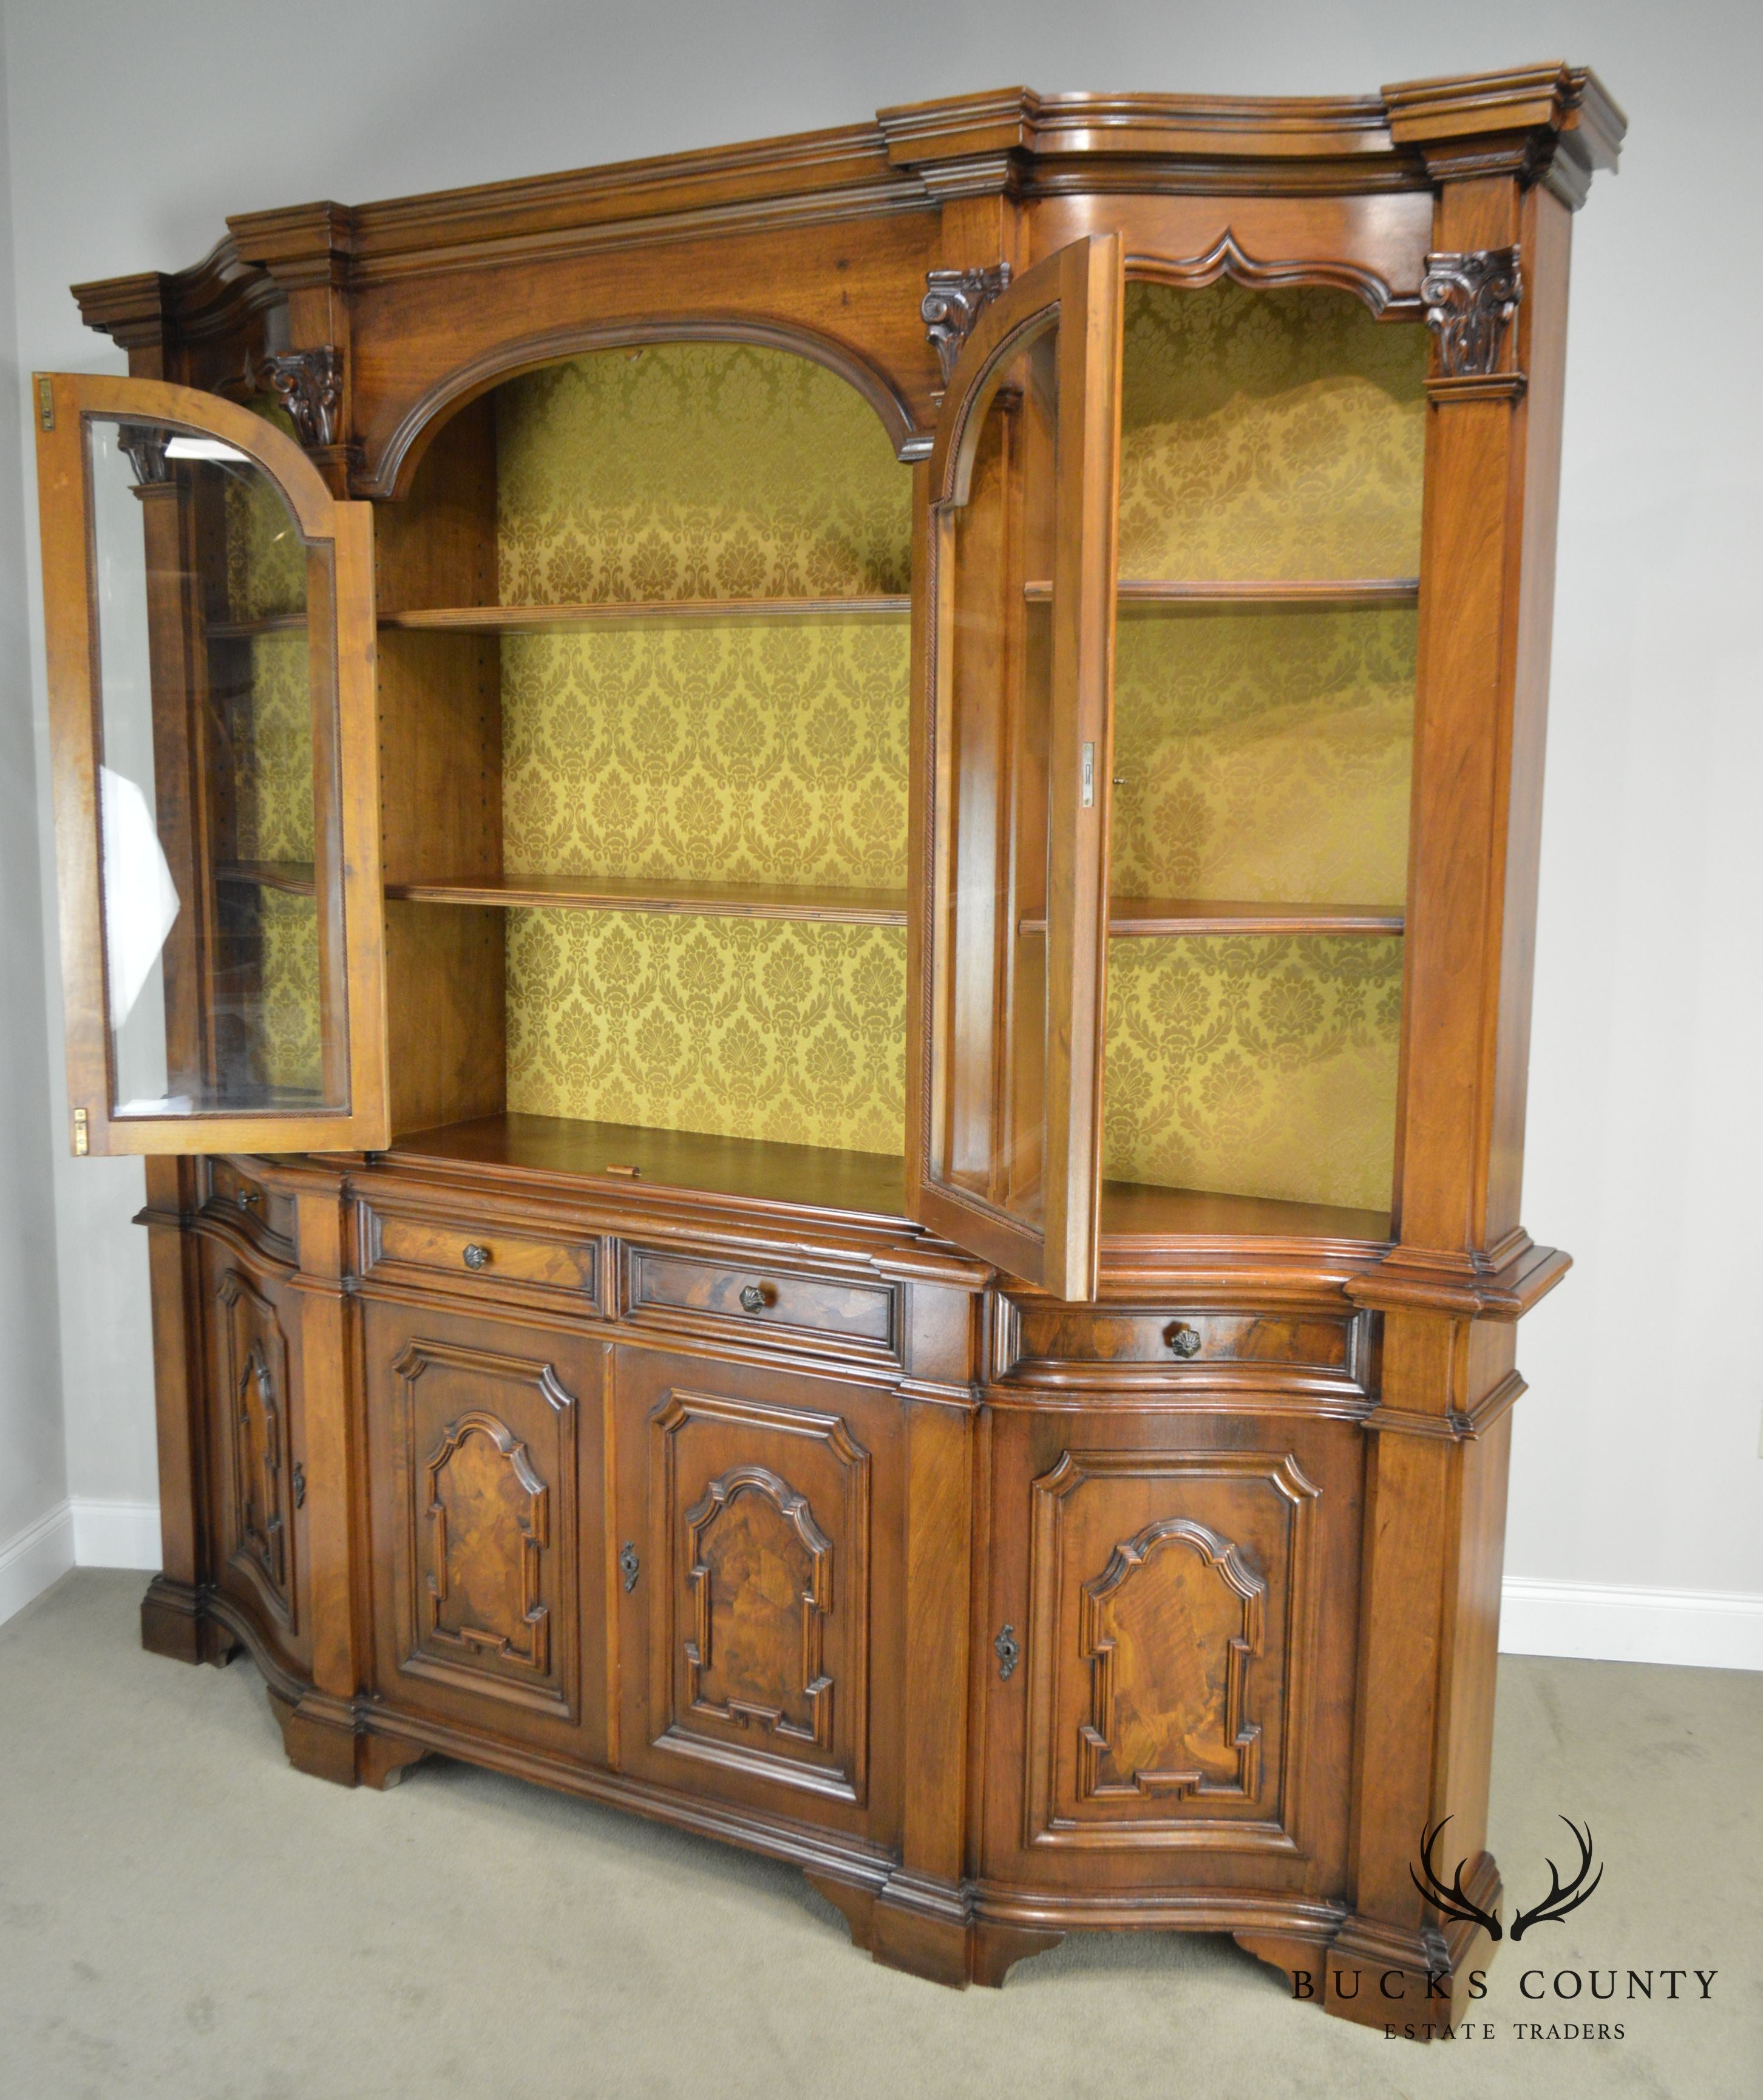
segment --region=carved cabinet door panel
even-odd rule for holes
[[[364,1313],[377,1691],[386,1701],[596,1762],[605,1760],[602,1403],[606,1345],[591,1336],[557,1327],[370,1302]]]
[[[1355,1430],[1282,1412],[1228,1417],[1177,1414],[1063,1414],[1022,1410],[998,1415],[990,1486],[992,1651],[986,1671],[984,1842],[988,1873],[1044,1882],[1104,1875],[1110,1882],[1176,1886],[1224,1879],[1279,1888],[1320,1888],[1342,1855],[1351,1730],[1360,1458]]]
[[[891,1396],[859,1385],[628,1348],[617,1352],[614,1432],[617,1443],[621,1767],[667,1785],[871,1835],[890,1827],[896,1762],[879,1729],[895,1703],[900,1632],[899,1409]]]
[[[201,1241],[203,1325],[208,1398],[206,1441],[212,1577],[216,1592],[246,1617],[271,1649],[299,1674],[311,1660],[311,1634],[305,1586],[303,1440],[301,1434],[298,1300],[287,1288],[286,1272],[253,1259],[237,1239],[205,1235]]]

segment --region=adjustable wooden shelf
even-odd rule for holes
[[[132,377],[36,379],[73,1149],[147,1154],[165,1560],[143,1607],[146,1644],[192,1661],[249,1649],[302,1769],[379,1785],[430,1753],[471,1759],[798,1862],[877,1958],[948,1983],[988,1982],[1073,1928],[1224,1930],[1348,2018],[1462,2005],[1486,1936],[1428,1905],[1408,1869],[1442,1818],[1477,1904],[1499,1893],[1484,1830],[1515,1321],[1567,1268],[1518,1219],[1570,220],[1623,123],[1590,73],[1552,66],[1317,102],[996,94],[894,109],[846,130],[410,201],[246,214],[196,269],[78,287],[85,318],[128,348]]]

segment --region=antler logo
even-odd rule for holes
[[[1572,1832],[1581,1854],[1580,1865],[1564,1887],[1554,1860],[1548,1860],[1552,1886],[1540,1904],[1515,1916],[1508,1936],[1515,1943],[1534,1925],[1561,1921],[1589,1898],[1602,1880],[1602,1864],[1588,1883],[1586,1878],[1593,1864],[1593,1849],[1589,1824],[1583,1831],[1564,1815],[1561,1819]],[[1483,1926],[1495,1943],[1506,1937],[1497,1911],[1486,1912],[1471,1902],[1462,1886],[1466,1862],[1460,1860],[1450,1886],[1442,1883],[1433,1860],[1434,1848],[1450,1817],[1423,1833],[1420,1873],[1411,1864],[1410,1873],[1417,1888],[1446,1916]]]

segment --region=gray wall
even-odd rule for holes
[[[1747,198],[1756,132],[1746,97],[1763,60],[1763,12],[1752,0],[1486,0],[1473,11],[1368,0],[1348,11],[1303,4],[1172,7],[1168,0],[829,6],[791,0],[482,7],[481,0],[311,0],[293,13],[217,0],[152,10],[121,0],[12,0],[7,15],[19,346],[24,364],[121,368],[107,344],[82,332],[64,288],[71,280],[194,262],[234,212],[326,196],[351,201],[858,120],[882,104],[1025,80],[1038,87],[1320,93],[1559,56],[1597,66],[1633,125],[1621,177],[1600,179],[1577,228],[1526,1216],[1536,1237],[1572,1248],[1580,1268],[1526,1325],[1520,1357],[1533,1389],[1518,1411],[1508,1568],[1533,1578],[1763,1594],[1763,1378],[1748,1339],[1763,1257],[1755,1047],[1763,1036],[1756,925],[1763,834],[1754,814],[1759,761],[1759,392],[1748,372],[1763,330]],[[70,1473],[76,1496],[150,1498],[154,1485],[143,1246],[127,1221],[141,1190],[137,1167],[67,1161],[55,1167]],[[0,1146],[34,1145],[42,1119],[41,1052],[19,1012]],[[7,967],[34,1004],[26,845],[7,839]],[[0,647],[16,602],[15,434],[0,468]],[[51,1354],[0,1299],[7,1392]],[[7,809],[19,806],[25,752],[15,683],[7,691]],[[50,998],[54,1132],[62,1129],[59,1026]]]
[[[48,1039],[42,1023],[46,998],[42,944],[43,903],[39,880],[37,765],[27,603],[20,425],[12,416],[0,421],[0,1617],[68,1548],[66,1538],[46,1536],[40,1527],[65,1504],[67,1479],[59,1354]],[[0,384],[13,399],[19,394],[11,229],[3,104],[0,104]],[[29,1541],[32,1548],[29,1566],[13,1552]]]

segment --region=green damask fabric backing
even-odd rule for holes
[[[1384,1211],[1391,1199],[1403,944],[1395,938],[1181,937],[1116,940],[1109,947],[1104,1103],[1105,1174],[1109,1179]]]
[[[1377,322],[1353,295],[1323,288],[1253,291],[1225,281],[1198,293],[1155,285],[1130,285],[1126,301],[1119,535],[1120,575],[1131,579],[1276,580],[1411,576],[1418,572],[1427,333],[1416,324]]]
[[[1121,896],[1400,906],[1404,897],[1412,768],[1417,614],[1398,610],[1126,615],[1117,634],[1112,888]]]
[[[730,622],[503,640],[505,863],[509,872],[903,889],[906,881],[909,636],[903,621]],[[595,353],[512,382],[496,395],[501,595],[505,603],[893,594],[910,588],[910,482],[871,409],[841,381],[802,358],[741,345],[681,345]],[[887,1152],[903,1142],[905,938],[896,931],[716,919],[522,911],[511,915],[507,979],[510,1110]]]
[[[254,636],[244,645],[249,660],[248,691],[231,703],[236,855],[242,861],[311,862],[315,857],[315,823],[311,708],[306,634],[301,629]],[[251,1022],[263,1079],[273,1089],[317,1093],[322,1083],[316,899],[279,891],[258,892],[259,990]],[[307,553],[294,520],[272,483],[255,468],[227,474],[223,505],[228,615],[240,621],[305,613]]]
[[[906,951],[902,929],[744,920],[524,909],[509,914],[508,965],[508,1102],[512,1110],[896,1154],[903,1145]]]

